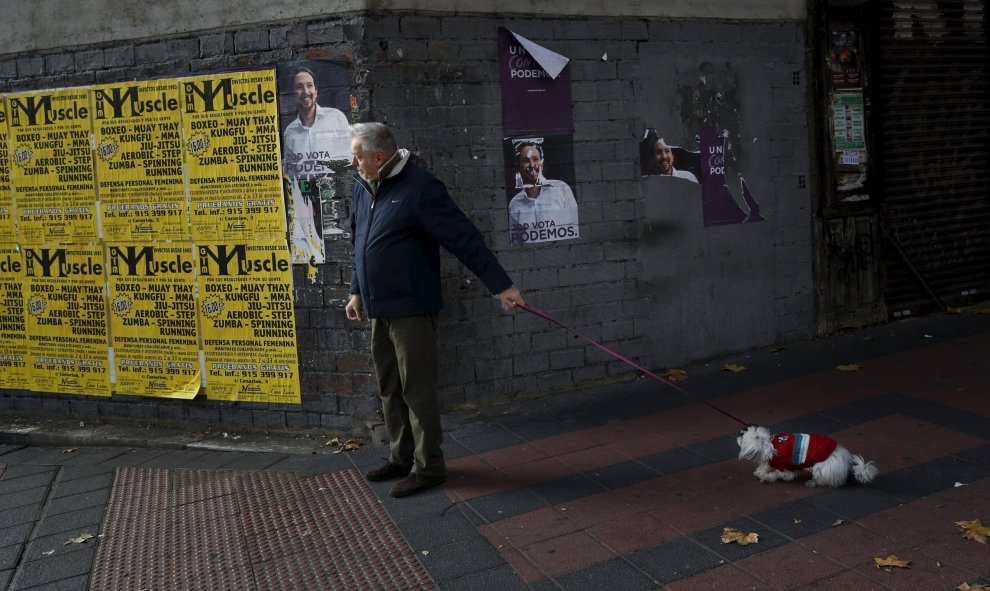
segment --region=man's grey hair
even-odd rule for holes
[[[355,123],[350,126],[350,136],[359,140],[365,152],[380,152],[388,155],[392,154],[398,149],[390,129],[385,124],[377,122],[370,122],[366,123]]]

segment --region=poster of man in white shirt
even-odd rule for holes
[[[345,60],[309,60],[280,64],[278,70],[280,93],[283,158],[290,245],[293,263],[325,263],[324,238],[334,238],[345,233],[344,226],[338,220],[343,214],[343,207],[336,195],[336,177],[350,162],[349,120],[345,113],[349,106],[348,72]],[[331,211],[324,225],[324,207],[340,209],[341,216],[334,215]]]
[[[565,180],[549,179],[546,175],[549,148],[561,147],[570,141],[570,136],[506,138],[505,143],[508,181],[510,242],[517,245],[580,238],[577,203],[568,181],[573,182],[573,162],[555,169],[563,176],[570,177]],[[560,150],[561,154],[574,152],[571,150]]]

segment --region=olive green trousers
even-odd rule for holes
[[[382,403],[384,420],[390,441],[390,463],[402,466],[412,465],[412,472],[427,476],[443,476],[446,472],[441,446],[443,437],[436,387],[439,366],[437,315],[396,318],[373,318],[371,351]]]

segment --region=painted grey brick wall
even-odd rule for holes
[[[425,166],[445,182],[455,200],[479,228],[530,303],[649,368],[663,368],[810,336],[814,331],[811,198],[808,179],[810,175],[805,50],[802,23],[734,23],[651,21],[640,19],[486,17],[394,14],[362,15],[193,34],[189,36],[0,58],[0,90],[10,91],[160,76],[184,76],[229,67],[266,66],[290,59],[344,57],[351,63],[351,86],[364,120],[382,120],[393,126],[400,144],[414,151]],[[303,402],[301,406],[153,400],[119,397],[109,400],[70,397],[9,393],[0,398],[0,408],[192,421],[271,428],[358,429],[379,407],[370,363],[368,329],[343,318],[350,271],[349,242],[327,243],[328,262],[318,268],[312,281],[300,265],[293,272]],[[634,379],[636,372],[579,339],[527,313],[504,313],[476,278],[450,257],[444,258],[443,273],[446,306],[441,315],[441,400],[448,409]],[[520,246],[509,245],[502,154],[502,117],[496,46],[496,27],[504,26],[571,58],[576,196],[580,208],[581,240]],[[645,125],[682,132],[689,91],[712,66],[733,81],[739,137],[744,139],[736,164],[760,202],[766,223],[704,228],[698,189],[678,181],[639,176],[637,141]],[[325,218],[346,222],[350,182],[338,178],[336,201],[325,204]],[[738,191],[736,175],[726,179]]]

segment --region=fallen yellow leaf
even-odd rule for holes
[[[956,588],[960,591],[985,591],[990,590],[990,587],[985,586],[981,584],[970,585],[967,583],[963,583]]]
[[[979,519],[975,520],[955,522],[964,530],[963,538],[970,539],[986,545],[988,536],[990,536],[990,527],[984,526]]]
[[[973,313],[980,314],[990,314],[990,307],[982,306],[983,307],[978,307],[971,310]]]
[[[853,363],[854,364],[841,364],[836,367],[837,370],[842,371],[857,371],[862,368],[862,365]]]
[[[875,564],[878,568],[886,566],[886,567],[909,568],[910,560],[902,560],[894,555],[890,555],[886,558],[875,557],[874,560]]]
[[[76,448],[65,448],[67,449],[63,449],[61,453],[72,453],[76,451],[78,449]]]
[[[962,312],[963,311],[959,308],[955,307],[947,306],[945,312],[949,314],[961,314]]]
[[[666,377],[672,381],[685,381],[688,377],[687,373],[683,370],[679,369],[669,369],[665,374]]]
[[[759,535],[756,533],[745,533],[735,528],[731,528],[725,527],[721,538],[722,543],[725,544],[735,542],[740,545],[746,545],[759,542]]]
[[[86,542],[86,540],[93,538],[93,535],[88,533],[81,533],[78,537],[72,538],[66,541],[63,545],[67,545],[71,543],[75,543],[77,544]]]
[[[733,364],[727,364],[722,367],[723,370],[730,371],[736,373],[743,371],[747,368],[742,365],[731,363]]]

